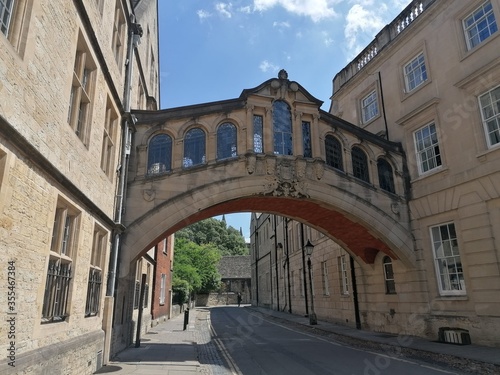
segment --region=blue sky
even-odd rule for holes
[[[328,110],[333,77],[366,46],[383,27],[390,22],[409,4],[410,0],[235,0],[231,1],[209,0],[159,0],[160,62],[161,109],[237,98],[244,89],[252,88],[269,79],[275,77],[280,69],[286,69],[290,80],[298,82],[313,96],[324,102],[322,109]],[[237,229],[242,226],[245,238],[249,236],[249,214],[243,215],[226,215],[226,222]]]

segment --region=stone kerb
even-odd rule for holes
[[[300,212],[293,212],[294,202],[309,202],[327,207],[332,211],[338,211],[354,223],[359,223],[367,229],[375,239],[381,239],[400,258],[408,265],[414,264],[412,249],[413,245],[406,221],[400,224],[401,217],[390,210],[391,204],[398,200],[364,186],[354,179],[342,178],[324,167],[324,162],[319,159],[305,159],[301,157],[279,157],[272,155],[257,155],[249,152],[245,157],[236,158],[230,162],[204,166],[171,174],[151,181],[145,180],[133,183],[129,189],[129,202],[139,202],[127,209],[127,230],[123,244],[123,259],[120,273],[122,277],[128,273],[129,263],[158,239],[196,221],[227,212],[250,211],[281,213],[300,218]],[[271,205],[272,199],[282,202]]]

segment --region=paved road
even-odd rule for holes
[[[459,374],[456,370],[439,367],[435,364],[422,362],[403,358],[396,353],[384,353],[382,349],[380,353],[344,345],[327,338],[317,336],[289,327],[266,320],[264,316],[249,309],[228,306],[211,309],[210,316],[215,342],[225,358],[230,364],[233,374],[244,375],[326,375],[330,374],[341,375],[380,375],[384,374],[405,375],[430,375]]]

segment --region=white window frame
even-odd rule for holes
[[[366,124],[379,115],[378,99],[378,95],[376,90],[372,90],[368,95],[364,96],[361,100],[361,104],[362,120],[363,124]]]
[[[339,272],[340,280],[341,294],[345,295],[349,295],[349,282],[348,278],[347,267],[346,257],[347,256],[343,255],[339,257]]]
[[[327,263],[328,262],[325,261],[321,262],[322,275],[323,293],[325,296],[329,296],[330,294],[329,289],[328,276],[328,272]]]
[[[403,73],[405,85],[406,93],[410,93],[419,87],[427,81],[429,77],[427,66],[426,67],[425,55],[422,50],[419,54],[414,57],[407,63],[403,67]],[[422,71],[421,66],[425,67],[423,73]],[[425,78],[423,75],[425,72]],[[420,63],[420,58],[422,60]]]
[[[433,226],[429,228],[433,251],[433,256],[435,265],[436,277],[440,295],[446,296],[465,295],[466,293],[465,280],[462,263],[459,251],[458,240],[455,226],[453,222],[449,222]],[[454,273],[450,273],[449,270],[441,274],[440,264],[449,264],[450,259],[455,264],[460,264],[460,271],[457,267]],[[441,229],[446,227],[449,238],[444,240],[441,235]],[[453,225],[454,238],[450,230],[450,229]],[[446,248],[448,248],[449,255],[445,254]],[[451,287],[456,285],[458,289]]]
[[[487,142],[488,148],[500,146],[500,86],[496,86],[478,97],[479,105],[481,112],[481,116]],[[496,100],[493,98],[492,93],[498,91]],[[490,124],[494,127],[492,131],[488,129],[488,124]],[[492,141],[492,136],[498,139],[494,144]]]
[[[484,1],[481,5],[468,14],[462,21],[462,25],[467,46],[467,50],[471,50],[480,45],[487,39],[495,33],[498,32],[498,27],[491,2],[492,1]],[[482,39],[478,28],[479,23],[484,21],[488,22],[487,23],[488,35]],[[488,6],[489,5],[490,9],[485,13],[484,8]],[[493,22],[490,23],[491,20],[488,20],[489,16],[493,16]],[[477,19],[473,19],[481,13],[484,13]],[[475,42],[473,41],[477,35],[478,40]],[[476,33],[472,36],[470,35],[472,32]],[[495,29],[491,31],[491,26]],[[468,24],[469,20],[472,23]]]
[[[160,305],[164,305],[165,304],[166,292],[166,274],[162,273],[161,275],[160,290],[160,294],[159,303]]]
[[[416,157],[419,174],[422,175],[441,168],[443,163],[436,123],[432,122],[415,131],[413,135]],[[431,167],[429,165],[429,161],[434,160],[435,165]],[[429,135],[423,133],[429,128]],[[436,146],[439,153],[438,155],[436,152]],[[430,138],[431,143],[426,141]],[[420,133],[423,137],[418,137]],[[433,127],[434,131],[430,128]]]

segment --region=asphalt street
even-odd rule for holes
[[[210,320],[213,338],[223,356],[230,366],[233,374],[244,375],[325,375],[329,374],[342,375],[380,375],[384,374],[405,375],[429,375],[460,374],[456,369],[446,368],[440,365],[418,360],[406,358],[393,349],[385,351],[383,347],[376,351],[353,347],[336,342],[332,339],[310,334],[295,327],[288,326],[267,320],[266,316],[250,309],[229,306],[210,309]]]

